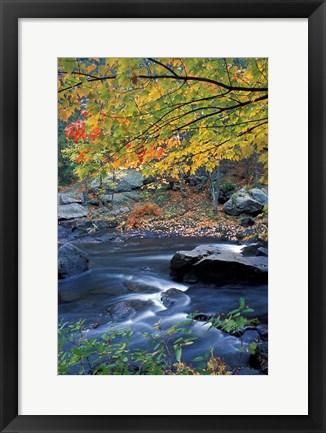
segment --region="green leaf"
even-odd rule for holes
[[[250,354],[254,355],[256,351],[257,347],[257,343],[253,342],[247,347],[247,350]]]
[[[199,361],[203,361],[204,359],[204,357],[202,356],[198,356],[194,358],[193,361],[195,362]]]
[[[174,346],[175,353],[175,357],[178,363],[179,362],[181,361],[182,349],[180,346]]]

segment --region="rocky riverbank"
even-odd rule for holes
[[[145,233],[161,237],[173,235],[193,237],[204,236],[209,236],[221,241],[228,241],[267,240],[268,197],[266,189],[247,186],[239,189],[220,191],[218,213],[214,212],[209,190],[196,189],[196,183],[194,186],[186,185],[181,190],[169,184],[165,184],[158,189],[151,186],[150,179],[144,179],[140,173],[134,170],[127,170],[115,178],[109,177],[101,181],[96,179],[89,185],[74,184],[69,188],[61,189],[58,198],[58,217],[60,242],[86,237],[100,239],[117,233],[129,235],[137,234],[141,236]]]

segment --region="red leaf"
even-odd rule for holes
[[[102,132],[103,131],[102,128],[98,127],[95,127],[92,131],[91,135],[91,139],[92,137],[93,139],[100,135]]]

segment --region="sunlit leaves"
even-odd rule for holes
[[[163,174],[178,178],[181,172],[193,174],[201,166],[212,172],[218,160],[224,159],[237,160],[248,157],[255,153],[259,153],[259,161],[267,167],[267,94],[268,60],[263,58],[241,59],[204,59],[188,58],[184,59],[102,58],[59,59],[58,76],[59,118],[68,124],[66,135],[72,142],[66,153],[75,162],[77,158],[79,174],[92,176],[96,170],[103,173],[120,168],[136,167],[143,170],[148,174]],[[84,153],[83,142],[89,150]]]

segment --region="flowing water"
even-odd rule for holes
[[[135,239],[124,242],[92,243],[79,243],[78,247],[88,253],[90,260],[90,271],[78,276],[59,282],[59,320],[74,322],[84,318],[88,337],[100,336],[112,326],[107,311],[109,306],[119,302],[139,300],[137,311],[130,317],[119,319],[121,324],[134,330],[132,344],[138,347],[146,347],[142,332],[153,330],[153,326],[159,319],[163,330],[176,323],[186,321],[188,313],[196,311],[209,315],[219,312],[226,313],[237,307],[240,297],[245,298],[246,304],[254,309],[253,317],[258,317],[262,323],[267,323],[268,306],[267,301],[267,285],[233,284],[220,285],[203,283],[189,284],[175,282],[170,277],[170,259],[177,250],[190,250],[201,244],[217,245],[216,240],[201,238],[175,238]],[[195,357],[201,355],[211,347],[214,347],[214,353],[222,358],[231,366],[236,366],[239,359],[240,339],[224,333],[214,328],[208,330],[209,326],[199,322],[192,322],[192,333],[198,338],[193,345],[184,347],[182,360],[189,363]],[[167,308],[161,301],[162,293],[173,287],[183,292],[177,302]],[[229,249],[240,252],[241,246],[222,243],[218,243],[219,249]],[[249,354],[244,353],[241,360],[243,367],[248,363]]]

